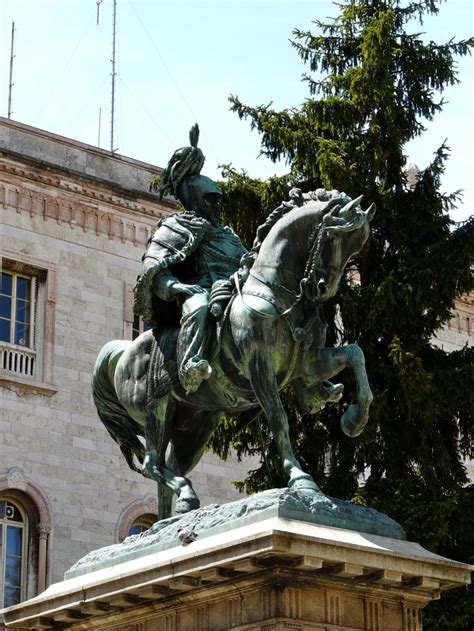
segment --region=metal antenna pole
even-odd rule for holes
[[[116,150],[114,147],[114,130],[115,108],[115,81],[116,73],[115,69],[116,63],[116,14],[117,0],[114,0],[113,7],[113,36],[112,57],[111,61],[112,65],[112,82],[111,105],[111,135],[110,150],[112,153]]]
[[[10,120],[12,112],[11,105],[12,98],[13,78],[13,71],[14,49],[14,42],[15,24],[13,20],[12,24],[11,43],[10,69],[9,82],[8,110],[8,117]]]
[[[104,1],[102,0],[97,0],[96,5],[97,3],[97,9],[96,22],[96,26],[99,27],[99,12],[100,4]]]
[[[98,146],[100,149],[101,137],[101,109],[103,108],[99,108],[99,113],[98,132]]]

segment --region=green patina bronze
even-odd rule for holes
[[[278,446],[282,466],[290,489],[321,495],[312,477],[303,470],[290,445],[288,421],[279,393],[291,383],[301,406],[312,413],[341,398],[342,386],[328,381],[348,366],[353,370],[356,382],[356,400],[341,417],[341,428],[348,436],[357,436],[367,423],[372,395],[366,375],[363,351],[356,345],[325,348],[326,327],[320,316],[320,304],[336,294],[346,264],[363,246],[369,235],[374,206],[363,212],[359,198],[353,201],[337,191],[319,190],[305,194],[294,188],[288,201],[281,204],[258,230],[252,251],[247,253],[235,232],[219,223],[220,189],[211,179],[199,175],[205,158],[197,146],[198,128],[191,130],[191,146],[176,150],[158,184],[160,196],[171,193],[183,204],[185,210],[160,221],[143,258],[142,270],[135,288],[135,311],[153,326],[134,341],[108,342],[98,357],[93,376],[93,394],[100,418],[122,451],[131,468],[158,482],[160,519],[170,517],[172,494],[177,494],[176,511],[181,514],[200,507],[188,474],[198,462],[223,412],[240,416],[242,423],[251,422],[263,409]]]

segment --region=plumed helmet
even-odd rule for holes
[[[160,201],[166,194],[171,194],[180,201],[187,210],[197,210],[202,204],[203,199],[206,194],[222,194],[217,184],[211,179],[200,174],[205,158],[201,150],[197,146],[199,138],[199,128],[196,123],[190,130],[190,146],[181,148],[174,152],[166,168],[158,179],[151,182],[150,188],[158,191]]]

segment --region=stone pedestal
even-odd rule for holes
[[[439,597],[440,591],[469,583],[471,567],[430,553],[417,544],[395,539],[275,517],[195,541],[187,546],[176,546],[71,578],[53,586],[36,598],[4,611],[8,629],[102,629],[122,631],[271,631],[295,629],[305,631],[422,631],[422,608],[430,601]]]

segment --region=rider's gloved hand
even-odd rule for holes
[[[189,296],[200,293],[205,293],[205,289],[198,285],[194,284],[186,284],[177,282],[172,285],[171,291],[177,296],[183,294]]]

